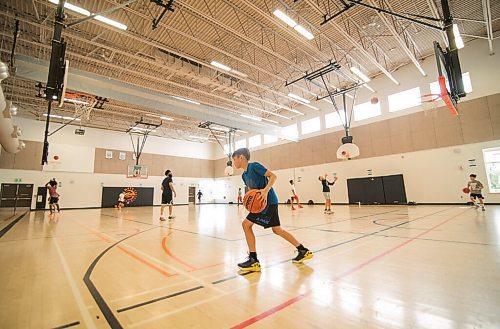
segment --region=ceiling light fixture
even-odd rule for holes
[[[291,18],[279,9],[276,9],[273,13],[274,15],[280,19],[289,26],[291,27],[304,37],[309,40],[312,40],[314,37],[314,35],[302,26],[298,24]]]
[[[183,98],[178,96],[171,96],[172,98],[186,102],[198,105],[200,105],[200,103],[196,101],[188,99]]]
[[[355,66],[351,66],[350,70],[363,81],[365,82],[369,82],[370,80],[371,79],[367,76],[356,67]]]
[[[218,68],[228,72],[231,71],[231,68],[227,66],[216,61],[212,61],[211,64],[212,65]]]
[[[93,17],[93,18],[104,23],[112,26],[122,30],[127,30],[127,26],[123,24],[108,18],[100,15],[97,15]],[[63,7],[69,10],[80,14],[85,16],[89,16],[93,15],[87,10],[72,4],[65,2]],[[48,0],[49,2],[57,5],[60,2],[57,0]]]
[[[288,93],[288,96],[294,99],[303,103],[309,104],[310,102],[310,101],[297,95],[292,93]]]
[[[262,118],[261,117],[251,116],[253,115],[240,114],[241,118],[242,117],[256,121],[260,121],[258,122],[262,121]]]

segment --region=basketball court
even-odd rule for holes
[[[319,0],[281,1],[219,0],[105,0],[10,0],[0,3],[0,265],[0,328],[483,328],[500,328],[500,60],[500,1],[416,0]],[[248,226],[257,238],[254,249]]]

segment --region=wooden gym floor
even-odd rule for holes
[[[295,249],[270,231],[255,227],[259,257],[263,267],[261,274],[239,272],[235,264],[245,259],[247,249],[240,223],[247,213],[233,205],[175,206],[176,220],[159,223],[159,207],[63,211],[50,218],[47,212],[31,212],[21,217],[2,212],[0,230],[18,219],[0,238],[0,328],[245,328],[396,328],[500,328],[500,206],[487,206],[487,212],[460,206],[334,206],[334,215],[324,215],[322,206],[308,206],[292,212],[287,206],[280,206],[281,224],[315,253],[315,257],[302,265],[291,264]]]

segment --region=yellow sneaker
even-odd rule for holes
[[[261,267],[259,261],[249,256],[247,261],[243,262],[238,264],[238,267],[243,270],[250,271],[254,271],[256,272],[261,271]]]
[[[300,250],[302,251],[298,251],[298,255],[293,259],[292,260],[293,263],[303,263],[305,260],[313,258],[314,256],[313,252],[309,250]]]

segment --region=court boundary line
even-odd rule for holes
[[[6,226],[1,230],[0,231],[0,238],[1,238],[14,226],[29,212],[25,212],[19,216]]]
[[[332,282],[335,282],[357,271],[374,262],[399,249],[409,244],[418,238],[432,231],[438,227],[465,213],[465,211],[463,211],[451,217],[430,228],[426,231],[421,233],[415,237],[407,239],[407,240],[385,251],[350,269],[333,278]],[[241,329],[253,324],[278,312],[287,307],[296,303],[309,295],[314,290],[312,289],[305,293],[284,302],[278,305],[244,321],[236,325],[231,327],[231,329]]]

